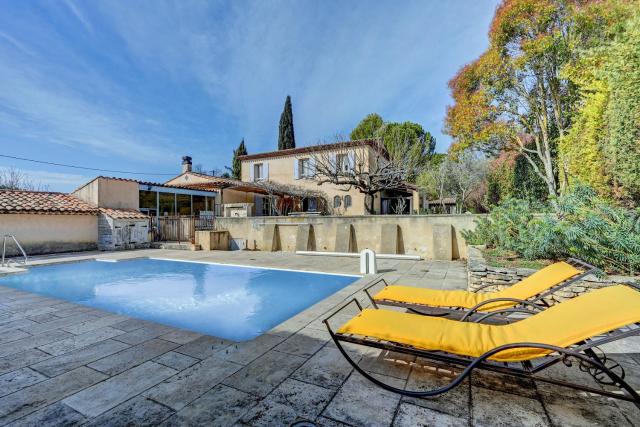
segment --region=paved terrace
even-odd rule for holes
[[[361,290],[372,278],[364,278],[251,341],[238,343],[156,324],[0,286],[0,425],[225,425],[287,425],[303,418],[324,426],[387,426],[440,425],[455,426],[538,425],[604,425],[619,426],[640,425],[640,411],[631,405],[598,397],[587,397],[570,390],[522,380],[505,379],[491,374],[477,374],[443,397],[428,399],[403,398],[374,386],[358,374],[344,361],[319,320],[354,295],[364,302]],[[358,265],[356,259],[309,257],[280,253],[240,252],[192,252],[153,250],[91,255],[106,258],[122,258],[151,255],[172,258],[332,272],[355,273]],[[416,358],[353,347],[351,352],[360,359],[361,366],[397,387],[429,388],[445,384],[440,374],[451,373],[447,367],[436,367]],[[379,266],[387,281],[443,289],[458,289],[467,286],[464,263],[444,262],[381,261]],[[640,345],[634,341],[611,348],[625,367],[631,383],[640,386]],[[575,367],[556,366],[554,374],[594,383],[581,372]],[[37,262],[71,261],[88,255],[45,258]]]

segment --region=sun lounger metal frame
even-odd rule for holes
[[[377,279],[363,290],[375,308],[381,305],[400,307],[407,309],[414,313],[428,316],[443,317],[460,321],[465,314],[467,319],[474,320],[488,313],[481,310],[484,306],[498,302],[511,302],[518,303],[514,306],[510,307],[509,311],[504,311],[508,315],[492,316],[492,323],[508,323],[514,319],[510,314],[522,311],[536,310],[549,307],[545,299],[560,290],[599,270],[598,268],[581,260],[569,257],[565,262],[582,271],[568,279],[529,299],[525,300],[514,298],[495,298],[484,301],[471,308],[455,307],[437,307],[415,303],[406,303],[390,300],[375,300],[370,290],[382,282],[385,287],[389,286],[384,278]],[[483,289],[498,285],[491,283],[482,286],[472,291],[475,293]]]
[[[500,346],[489,351],[476,358],[463,356],[441,351],[429,351],[398,343],[347,334],[335,333],[329,322],[333,317],[354,303],[361,312],[363,307],[355,298],[323,320],[335,345],[356,371],[375,384],[389,391],[412,397],[431,397],[446,393],[458,385],[476,369],[491,371],[515,377],[524,378],[570,388],[577,390],[631,402],[640,409],[640,394],[624,381],[625,373],[619,364],[609,365],[607,355],[599,356],[595,350],[597,346],[628,337],[640,335],[640,323],[635,323],[576,344],[568,349],[541,343],[523,342]],[[416,356],[425,359],[462,367],[462,372],[447,385],[439,388],[421,391],[405,390],[386,384],[364,371],[349,355],[342,344],[344,342]],[[560,361],[571,367],[572,358],[579,362],[581,370],[586,371],[599,383],[618,387],[619,393],[566,381],[536,375]],[[536,359],[520,362],[499,362],[488,359],[501,351],[517,348],[543,349],[549,350],[551,354]],[[613,372],[619,368],[620,373]]]

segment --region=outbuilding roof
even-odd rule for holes
[[[77,198],[67,194],[56,192],[33,191],[19,190],[0,190],[0,214],[71,214],[94,215],[98,213],[97,208]]]
[[[104,208],[99,208],[100,213],[104,214],[114,219],[148,219],[147,215],[141,212],[134,209],[122,209]]]

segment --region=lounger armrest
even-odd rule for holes
[[[332,332],[331,326],[330,326],[329,322],[332,318],[352,304],[355,304],[358,308],[359,312],[363,310],[363,308],[359,301],[355,298],[354,298],[350,300],[350,301],[343,305],[323,320],[323,322],[330,332]]]
[[[515,306],[519,305],[528,306],[540,312],[541,308],[535,304],[531,302],[515,298],[501,297],[503,298],[495,298],[484,301],[474,306],[465,312],[465,314],[461,317],[460,321],[465,321],[472,315],[477,312],[482,307],[493,303],[502,302],[512,302],[519,303]]]
[[[515,309],[508,309],[492,312],[486,313],[475,319],[471,322],[477,323],[481,323],[495,316],[513,313],[516,313],[528,315],[532,315],[537,314],[537,312],[524,309]]]
[[[384,278],[380,277],[364,289],[365,294],[366,294],[373,306],[377,309],[378,307],[373,296],[371,295],[370,290],[371,289],[376,286],[380,283],[382,282],[384,284],[384,288],[388,286],[388,284]]]

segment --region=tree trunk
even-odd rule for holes
[[[367,214],[372,215],[375,213],[374,210],[374,194],[370,193],[365,193],[365,209],[367,213]]]

